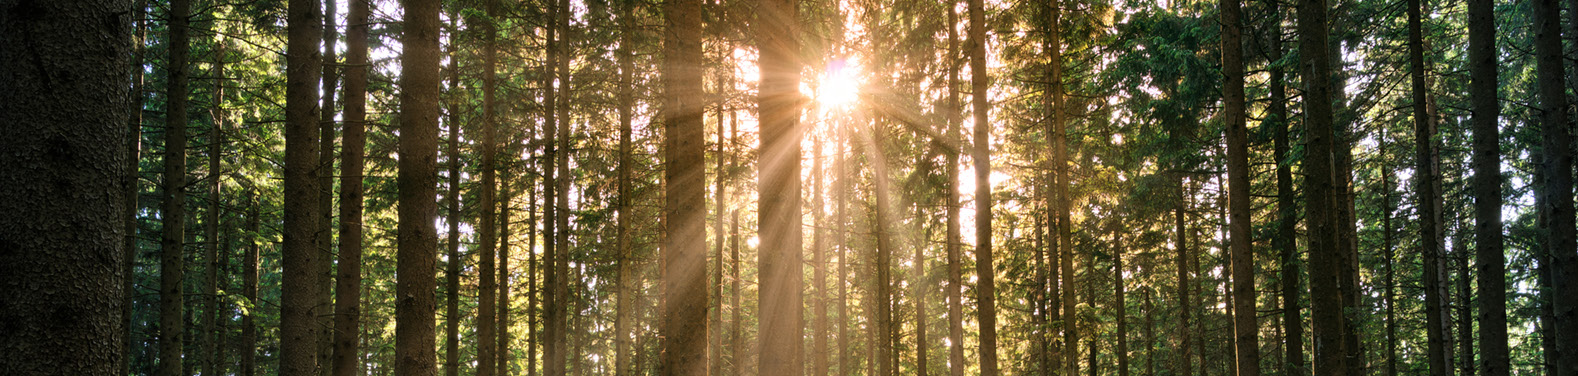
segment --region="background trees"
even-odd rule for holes
[[[1569,320],[1566,261],[1572,257],[1568,155],[1561,23],[1562,2],[1538,1],[1210,1],[931,2],[906,0],[753,2],[505,1],[223,3],[198,0],[131,5],[141,59],[112,81],[136,90],[132,131],[108,144],[126,148],[137,179],[113,177],[130,233],[122,292],[130,372],[403,374],[435,372],[437,357],[452,374],[754,374],[803,371],[845,374],[1214,374],[1385,373],[1528,373],[1563,364],[1557,344]],[[188,31],[189,59],[179,59],[178,30]]]

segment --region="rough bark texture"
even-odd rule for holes
[[[1339,213],[1335,210],[1337,183],[1334,177],[1334,138],[1331,101],[1319,99],[1332,97],[1328,51],[1327,4],[1325,0],[1303,0],[1298,4],[1297,20],[1305,87],[1304,98],[1317,98],[1305,101],[1306,150],[1303,169],[1306,173],[1305,190],[1310,246],[1311,293],[1314,339],[1314,375],[1321,376],[1346,374],[1345,355],[1342,344],[1343,318],[1341,294],[1338,290],[1343,247],[1336,236]]]
[[[358,343],[360,331],[361,263],[363,232],[363,182],[365,145],[367,77],[370,0],[349,0],[347,22],[347,47],[344,89],[344,123],[340,171],[341,184],[339,213],[340,219],[340,230],[335,297],[335,322],[334,345],[331,374],[335,376],[352,376],[360,372]]]
[[[760,243],[758,263],[760,272],[759,311],[765,313],[759,320],[759,344],[758,371],[765,376],[801,375],[803,365],[802,269],[800,177],[801,133],[799,118],[801,98],[798,89],[800,78],[800,33],[797,0],[765,0],[759,6],[756,33],[759,44],[761,75],[759,102],[761,125],[761,150],[758,158]],[[677,265],[669,263],[671,271]]]
[[[1505,275],[1506,270],[1501,211],[1502,201],[1501,190],[1503,179],[1500,170],[1500,153],[1498,121],[1500,109],[1497,86],[1498,75],[1494,0],[1469,0],[1468,4],[1469,52],[1471,121],[1473,134],[1472,145],[1474,175],[1472,183],[1474,197],[1476,262],[1478,266],[1478,306],[1480,359],[1478,369],[1486,376],[1506,376],[1510,374]]]
[[[1565,90],[1559,2],[1555,0],[1533,0],[1532,30],[1535,34],[1536,66],[1543,159],[1540,168],[1544,172],[1546,201],[1543,206],[1547,214],[1547,237],[1544,244],[1549,254],[1555,341],[1555,369],[1557,375],[1578,375],[1578,333],[1578,318],[1578,254],[1575,236],[1572,171],[1573,167]]]
[[[330,260],[334,252],[334,217],[333,200],[334,196],[335,126],[335,93],[338,85],[337,62],[335,47],[339,34],[335,25],[337,0],[324,0],[321,67],[322,71],[321,83],[322,91],[319,127],[320,154],[315,175],[318,181],[318,213],[321,217],[317,233],[318,260],[315,271],[319,278],[315,285],[315,294],[317,318],[320,329],[316,341],[316,352],[319,374],[327,376],[331,371],[334,327],[332,287],[335,283],[335,268]]]
[[[1418,224],[1421,251],[1425,267],[1422,284],[1424,289],[1427,339],[1428,346],[1427,355],[1429,371],[1432,376],[1444,376],[1450,373],[1447,325],[1446,303],[1444,293],[1442,269],[1436,266],[1442,264],[1441,195],[1435,182],[1438,173],[1434,147],[1435,127],[1434,120],[1426,110],[1428,89],[1426,85],[1421,22],[1421,0],[1409,0],[1407,10],[1409,37],[1408,41],[1412,107],[1414,123],[1416,174],[1425,178],[1414,179],[1416,204],[1420,220]]]
[[[708,374],[707,341],[707,292],[705,219],[706,215],[703,112],[702,93],[701,1],[696,0],[681,0],[664,3],[664,16],[668,31],[664,33],[662,78],[664,90],[663,115],[664,119],[667,193],[664,211],[668,233],[666,246],[662,251],[664,266],[662,273],[663,310],[659,328],[662,341],[660,353],[660,375],[704,375]],[[764,255],[773,243],[764,235]]]
[[[637,281],[637,271],[632,251],[630,214],[631,206],[632,155],[633,113],[635,109],[634,54],[630,45],[635,22],[631,19],[635,2],[625,1],[618,4],[618,25],[620,32],[620,47],[617,54],[619,73],[619,97],[618,116],[620,125],[618,151],[616,214],[617,237],[616,242],[618,267],[616,315],[614,333],[615,337],[615,376],[627,376],[637,371],[631,368],[631,350],[634,334],[631,323],[636,309],[634,298],[641,286]]]
[[[1233,328],[1236,364],[1234,376],[1259,376],[1258,312],[1256,306],[1252,229],[1251,187],[1248,140],[1245,117],[1245,78],[1242,43],[1241,0],[1222,0],[1220,4],[1222,28],[1222,67],[1224,79],[1224,117],[1226,121],[1226,150],[1228,179],[1227,184],[1229,199],[1229,251],[1231,258]]]
[[[187,88],[189,79],[188,69],[190,0],[173,0],[169,3],[166,75],[166,98],[165,147],[163,163],[162,200],[160,214],[163,221],[160,246],[161,261],[159,291],[160,303],[159,366],[157,374],[161,376],[176,376],[182,373],[185,324],[184,282],[184,253],[186,218],[185,192],[187,187],[186,156],[189,93]]]
[[[947,168],[946,237],[947,279],[947,297],[949,328],[949,366],[950,376],[963,376],[965,369],[962,288],[962,250],[960,209],[959,154],[963,151],[956,148],[946,154]],[[960,64],[959,39],[957,35],[958,14],[956,10],[957,0],[951,0],[947,2],[948,22],[948,91],[947,138],[952,139],[954,145],[962,144],[961,130],[962,118],[962,107],[960,99]],[[839,339],[843,343],[845,336],[841,328]],[[840,372],[846,373],[850,372],[846,367],[840,367]],[[843,168],[842,157],[840,157],[839,170]],[[841,206],[837,218],[843,218]],[[847,356],[841,352],[840,362]],[[845,347],[842,343],[839,348],[844,351]],[[841,308],[840,317],[845,317]],[[841,267],[840,276],[845,275]],[[840,263],[845,258],[841,254]],[[840,173],[840,182],[844,181]]]
[[[480,207],[478,233],[479,259],[478,276],[478,300],[476,327],[477,342],[477,376],[493,376],[496,371],[496,336],[497,285],[495,265],[497,229],[496,222],[497,159],[496,110],[495,96],[497,89],[496,63],[497,59],[496,42],[497,31],[492,18],[496,12],[497,0],[488,0],[484,2],[486,18],[474,23],[480,27],[484,44],[481,52],[483,56],[482,78],[483,92],[483,112],[480,154],[481,164],[480,168],[481,182],[478,209]]]
[[[995,272],[993,267],[992,242],[992,204],[990,174],[990,125],[988,113],[990,109],[987,96],[989,85],[986,64],[986,40],[984,7],[983,0],[970,0],[968,7],[970,23],[969,31],[971,44],[969,54],[971,67],[972,103],[974,119],[974,133],[972,155],[975,171],[976,234],[977,312],[979,328],[980,375],[985,376],[994,376],[998,375],[995,297]]]
[[[125,335],[121,314],[125,300],[123,255],[125,191],[127,122],[129,117],[127,68],[131,61],[131,2],[126,0],[71,1],[0,1],[0,56],[0,125],[0,187],[0,210],[7,214],[0,221],[0,334],[0,370],[18,375],[124,375]]]
[[[322,26],[320,2],[316,0],[290,0],[288,8],[287,80],[284,216],[282,262],[283,271],[280,322],[280,374],[288,376],[317,375],[316,342],[319,332],[317,303],[318,265],[320,258],[316,238],[322,216],[319,212],[319,184],[315,176],[320,155],[318,101]]]
[[[399,138],[398,206],[398,240],[396,276],[396,322],[395,376],[431,376],[436,374],[435,319],[437,234],[433,224],[437,214],[436,195],[437,165],[439,65],[439,0],[402,0],[405,11],[405,27],[402,42],[404,50],[401,56],[401,130]]]

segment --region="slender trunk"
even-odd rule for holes
[[[510,366],[512,351],[510,347],[512,341],[511,332],[511,278],[513,274],[510,268],[510,244],[513,234],[511,228],[511,207],[514,193],[510,190],[510,178],[513,174],[511,160],[499,168],[503,176],[499,183],[498,218],[499,235],[498,240],[498,262],[497,269],[498,302],[496,360],[497,375],[512,375]],[[500,155],[517,155],[509,146]],[[511,145],[514,141],[506,140],[500,145]]]
[[[463,215],[461,209],[459,140],[462,133],[459,120],[460,104],[454,99],[459,96],[459,80],[456,35],[457,26],[450,24],[451,34],[449,51],[450,63],[447,69],[448,79],[446,91],[449,95],[444,121],[448,128],[449,137],[446,142],[447,188],[446,203],[447,209],[445,217],[447,228],[445,271],[446,294],[445,321],[445,351],[444,372],[446,376],[458,376],[460,363],[459,354],[460,335],[459,324],[462,318],[459,309],[460,276],[465,262],[460,252],[460,220]]]
[[[1386,273],[1385,278],[1385,290],[1383,298],[1386,311],[1386,376],[1397,376],[1397,348],[1396,294],[1395,265],[1396,265],[1392,223],[1394,206],[1392,195],[1394,188],[1392,184],[1392,170],[1389,164],[1388,141],[1383,133],[1379,152],[1382,159],[1380,163],[1382,183],[1382,202],[1378,205],[1382,212],[1382,228],[1383,250]]]
[[[1444,376],[1452,373],[1449,364],[1448,327],[1444,291],[1442,270],[1438,265],[1442,264],[1441,204],[1441,196],[1434,181],[1438,175],[1434,146],[1435,124],[1426,111],[1428,89],[1425,82],[1425,67],[1421,21],[1422,0],[1408,0],[1409,53],[1410,75],[1412,86],[1412,108],[1414,120],[1416,175],[1424,177],[1416,180],[1415,194],[1420,221],[1418,225],[1424,265],[1424,288],[1429,371],[1432,376]]]
[[[566,51],[573,51],[571,20],[573,13],[569,0],[560,0],[556,14],[560,35],[558,59],[554,63],[558,64],[557,74],[560,83],[558,107],[554,110],[559,111],[555,137],[557,143],[553,157],[556,161],[555,199],[552,203],[558,214],[554,218],[556,231],[554,233],[556,248],[559,254],[552,262],[552,267],[559,283],[548,284],[559,298],[558,304],[551,306],[557,319],[550,322],[554,327],[554,335],[550,337],[558,352],[552,363],[558,374],[564,374],[569,358],[579,358],[582,354],[578,351],[566,352],[570,346],[567,327],[569,320],[579,316],[570,314],[569,308],[578,303],[569,289],[572,283],[581,282],[570,276],[569,264],[573,255],[570,239],[570,217],[574,212],[570,210],[569,201],[572,176],[569,166],[572,121],[568,112],[575,99],[572,89],[572,72],[569,68],[569,63],[573,56]]]
[[[319,124],[320,138],[319,160],[315,173],[319,184],[317,193],[320,219],[317,235],[318,259],[316,272],[319,278],[315,285],[316,312],[320,330],[316,339],[316,351],[319,375],[328,376],[331,370],[333,344],[332,340],[335,332],[334,308],[332,287],[335,283],[335,269],[330,257],[335,253],[333,200],[334,196],[335,126],[335,93],[338,79],[335,49],[338,34],[335,24],[337,0],[324,0],[324,26],[322,36],[322,93]]]
[[[708,308],[705,238],[705,184],[703,106],[698,100],[704,90],[701,86],[702,53],[700,23],[703,5],[697,0],[665,2],[664,15],[668,32],[664,33],[662,70],[666,169],[667,192],[664,213],[669,233],[661,256],[665,265],[662,277],[663,313],[659,325],[661,338],[660,375],[706,375],[709,370],[706,349]]]
[[[630,45],[635,21],[631,19],[634,11],[633,2],[620,2],[618,20],[620,47],[617,53],[619,76],[619,101],[618,112],[620,128],[619,132],[616,211],[617,238],[616,243],[618,259],[617,294],[615,329],[615,376],[627,376],[639,371],[631,369],[631,347],[633,335],[631,322],[635,309],[634,296],[642,285],[637,283],[636,268],[631,242],[631,202],[633,113],[635,109],[634,55]]]
[[[225,245],[219,241],[219,223],[223,209],[220,182],[222,178],[220,146],[224,141],[223,130],[224,115],[223,106],[224,48],[221,41],[216,40],[212,73],[214,77],[210,113],[211,127],[209,131],[207,155],[208,159],[207,174],[208,201],[204,222],[204,240],[207,253],[204,258],[207,264],[204,272],[202,329],[199,339],[200,375],[216,375],[218,353],[224,348],[219,346],[220,334],[217,330],[217,322],[220,318],[219,286],[220,248]]]
[[[717,126],[716,139],[717,152],[715,156],[715,216],[713,220],[713,256],[709,276],[714,280],[710,283],[711,293],[708,340],[709,346],[710,367],[710,374],[717,375],[722,374],[722,337],[720,332],[722,328],[722,293],[723,281],[724,221],[728,196],[728,188],[725,184],[725,155],[729,153],[724,143],[725,125],[722,108],[721,99],[715,108],[715,118]],[[717,86],[715,95],[719,98],[723,97],[724,87],[722,73],[717,78]]]
[[[839,363],[838,374],[845,375],[851,374],[855,371],[851,367],[857,365],[851,359],[849,328],[851,324],[848,302],[849,269],[850,247],[848,240],[848,228],[847,203],[850,186],[850,181],[847,168],[846,145],[848,141],[848,130],[844,127],[838,127],[839,139],[834,166],[836,181],[834,188],[835,215],[838,229],[835,241],[839,260],[838,273],[839,278],[838,285],[839,304],[837,309],[839,317],[837,346],[839,350]],[[957,267],[957,255],[955,251],[950,262]],[[738,290],[738,283],[734,287]]]
[[[361,308],[361,274],[363,230],[363,184],[365,143],[368,52],[370,21],[370,0],[350,0],[348,4],[347,29],[347,47],[344,94],[344,123],[340,171],[341,182],[339,214],[340,218],[340,231],[335,296],[335,327],[332,372],[333,376],[351,376],[360,374],[359,355]]]
[[[1260,359],[1258,313],[1256,305],[1251,211],[1249,149],[1245,117],[1245,76],[1243,59],[1240,0],[1221,0],[1221,21],[1223,26],[1222,55],[1224,82],[1224,112],[1227,125],[1226,138],[1230,222],[1228,231],[1231,262],[1233,327],[1236,365],[1234,376],[1259,376],[1259,363]]]
[[[253,192],[249,190],[246,195],[248,204],[247,225],[248,236],[250,240],[243,258],[242,283],[241,293],[248,303],[256,302],[258,297],[259,259],[259,246],[258,242],[260,222],[259,209],[260,204]],[[241,317],[240,360],[238,375],[243,376],[253,376],[256,370],[257,332],[254,315],[255,310],[246,310]]]
[[[497,57],[495,16],[498,8],[498,0],[488,0],[483,4],[486,19],[475,22],[480,26],[484,45],[481,52],[483,56],[482,79],[483,83],[481,153],[481,190],[477,207],[480,208],[478,235],[479,256],[478,277],[478,311],[475,325],[477,338],[477,376],[492,376],[496,373],[497,309],[496,250],[497,228],[496,224],[497,160],[497,107],[496,103],[497,80],[496,67]]]
[[[317,298],[320,256],[316,238],[322,216],[320,209],[319,182],[315,175],[320,157],[318,99],[322,27],[320,0],[290,0],[288,7],[287,87],[284,215],[282,261],[283,273],[281,292],[279,372],[283,376],[317,375],[316,343],[319,333]]]
[[[884,131],[880,121],[874,121],[868,132],[861,132],[864,147],[864,154],[869,156],[873,174],[875,203],[874,218],[873,223],[877,248],[874,260],[875,277],[873,279],[874,298],[873,303],[875,309],[871,320],[874,336],[875,361],[877,362],[877,375],[882,376],[894,375],[894,370],[890,359],[894,354],[894,345],[896,341],[890,328],[894,325],[892,309],[893,303],[891,268],[892,264],[892,235],[889,223],[897,219],[892,215],[890,185],[886,157],[881,145]]]
[[[1457,262],[1457,294],[1458,326],[1459,364],[1460,374],[1466,376],[1474,376],[1476,369],[1474,360],[1473,315],[1473,307],[1470,288],[1473,276],[1470,272],[1470,263],[1471,259],[1467,253],[1467,237],[1463,222],[1455,219],[1456,235],[1452,242],[1455,249],[1453,253]],[[1458,212],[1468,209],[1460,207]]]
[[[399,136],[398,209],[398,237],[396,289],[395,370],[396,376],[430,376],[436,374],[435,311],[437,236],[434,224],[437,214],[436,193],[439,101],[439,20],[440,0],[402,0],[405,11],[404,33],[401,42],[404,48],[401,58],[401,131]]]
[[[740,301],[742,277],[740,271],[740,231],[739,208],[732,208],[730,218],[729,246],[731,254],[731,306],[734,311],[734,315],[731,321],[731,344],[730,363],[734,365],[733,374],[743,374],[742,370],[745,366],[744,354],[745,346],[742,331],[742,321],[743,309]],[[729,117],[731,140],[731,146],[736,150],[741,150],[737,110],[731,108]],[[738,158],[738,153],[728,155],[731,168],[739,168]]]
[[[166,107],[163,197],[160,216],[163,220],[160,254],[161,259],[160,278],[160,356],[158,376],[176,376],[182,373],[185,314],[183,287],[185,263],[184,256],[186,207],[185,194],[187,184],[186,157],[188,110],[188,72],[190,0],[170,0],[168,14],[168,43]]]
[[[1538,79],[1542,150],[1544,157],[1541,168],[1545,176],[1545,208],[1548,223],[1545,242],[1549,259],[1553,317],[1554,349],[1555,369],[1557,375],[1578,375],[1578,336],[1570,333],[1578,333],[1578,254],[1575,243],[1574,215],[1571,150],[1562,56],[1561,28],[1558,18],[1560,8],[1557,0],[1535,0],[1532,21],[1535,34],[1536,72]]]
[[[537,190],[534,179],[528,174],[528,180],[525,186],[528,194],[527,207],[529,229],[526,230],[528,236],[527,247],[528,256],[527,287],[528,304],[526,312],[527,326],[526,370],[528,376],[536,376],[538,371],[538,325],[540,321],[539,296],[539,265],[542,259],[537,251],[538,237],[538,217]],[[532,160],[539,157],[534,152]]]
[[[1307,373],[1304,362],[1303,321],[1299,305],[1301,286],[1296,242],[1297,206],[1293,183],[1289,123],[1285,77],[1285,64],[1272,63],[1269,74],[1270,98],[1266,123],[1272,128],[1274,142],[1273,156],[1276,161],[1277,218],[1276,231],[1271,242],[1279,255],[1281,314],[1284,348],[1282,374],[1291,375]],[[1269,60],[1277,62],[1283,59],[1280,1],[1268,0],[1266,5],[1273,16],[1269,18]]]
[[[962,151],[955,147],[946,154],[947,191],[946,196],[946,254],[948,266],[947,298],[949,327],[949,364],[950,376],[963,376],[965,369],[962,297],[962,264],[960,210],[959,155]],[[947,105],[947,132],[945,136],[954,141],[953,145],[961,145],[962,106],[960,100],[960,65],[959,40],[957,34],[958,15],[956,10],[957,0],[950,0],[946,6],[948,14]],[[844,328],[841,320],[840,339],[841,363],[847,358]],[[844,190],[840,187],[837,218],[844,218],[842,197]],[[841,149],[838,165],[840,184],[844,181],[842,172],[844,163]],[[839,371],[846,374],[851,371],[842,364]],[[846,317],[841,302],[840,315],[842,321]],[[844,295],[842,282],[840,286],[841,301]],[[845,274],[841,265],[840,274],[841,281]],[[840,248],[844,246],[840,230]],[[840,255],[840,263],[844,264],[844,256]]]
[[[974,131],[972,155],[975,171],[976,230],[976,234],[977,310],[979,329],[980,376],[998,376],[995,292],[995,271],[993,267],[992,242],[992,204],[990,174],[990,131],[988,94],[989,80],[986,68],[986,39],[984,19],[984,5],[982,0],[969,0],[970,38],[971,43],[969,54],[971,67],[972,103],[974,119]]]
[[[555,86],[558,81],[559,53],[563,43],[558,36],[562,29],[557,21],[561,12],[555,1],[549,1],[545,22],[546,35],[546,49],[543,108],[544,126],[543,133],[544,165],[541,171],[544,176],[543,187],[543,231],[544,253],[541,260],[541,270],[544,275],[542,287],[543,301],[543,348],[544,374],[559,376],[564,374],[565,367],[562,342],[560,338],[562,316],[559,308],[564,300],[558,286],[562,284],[556,266],[560,245],[557,241],[557,224],[558,208],[556,201],[558,190],[557,158],[558,150],[557,133],[558,93]]]
[[[1115,232],[1113,259],[1113,277],[1115,294],[1114,303],[1116,322],[1116,348],[1115,352],[1117,359],[1117,376],[1130,376],[1129,366],[1130,362],[1128,343],[1128,331],[1126,297],[1124,278],[1125,267],[1123,258],[1127,247],[1123,242],[1123,233],[1124,229],[1120,222],[1119,230]]]
[[[1191,341],[1190,324],[1192,313],[1190,302],[1190,277],[1188,240],[1185,235],[1187,230],[1185,218],[1185,211],[1189,196],[1185,188],[1183,175],[1179,174],[1175,179],[1178,191],[1178,201],[1174,210],[1174,220],[1176,247],[1175,264],[1177,271],[1177,283],[1176,292],[1179,310],[1179,319],[1177,328],[1178,338],[1176,366],[1180,375],[1188,375],[1193,374],[1191,363],[1191,353],[1194,348]]]
[[[1485,376],[1506,376],[1510,374],[1509,336],[1507,327],[1506,262],[1501,211],[1503,199],[1501,195],[1503,179],[1500,169],[1501,148],[1498,122],[1500,110],[1497,88],[1498,70],[1494,0],[1470,0],[1468,4],[1470,99],[1472,110],[1472,160],[1474,172],[1472,187],[1474,196],[1476,261],[1478,266],[1478,304],[1480,361],[1479,368]],[[1569,11],[1574,15],[1578,15],[1578,11]]]
[[[824,239],[826,225],[823,214],[824,200],[823,184],[825,172],[822,166],[824,138],[819,138],[813,142],[812,193],[811,209],[813,220],[812,252],[813,278],[812,283],[815,294],[813,306],[814,321],[812,329],[813,342],[812,347],[813,364],[809,375],[820,376],[828,374],[828,329],[826,281],[827,275],[827,263]],[[918,256],[916,262],[923,262]]]
[[[129,0],[6,2],[0,20],[0,86],[0,158],[0,240],[0,315],[5,334],[0,335],[0,371],[21,375],[109,375],[125,373],[125,323],[120,316],[126,303],[123,268],[124,217],[128,150],[124,148],[131,111],[127,70],[132,60]],[[186,6],[175,12],[184,39]],[[185,96],[185,87],[172,85],[172,103]],[[178,236],[164,255],[180,257]],[[161,339],[179,349],[179,336]],[[184,175],[184,167],[173,172]],[[171,76],[186,79],[184,73]]]
[[[1066,120],[1062,65],[1061,34],[1061,1],[1053,1],[1048,6],[1047,35],[1044,48],[1049,50],[1048,95],[1046,106],[1050,109],[1049,139],[1052,143],[1053,183],[1052,194],[1054,201],[1048,222],[1056,227],[1050,245],[1059,265],[1053,267],[1049,281],[1054,285],[1051,292],[1053,310],[1060,313],[1058,329],[1063,333],[1062,345],[1052,345],[1052,353],[1061,355],[1063,374],[1073,375],[1078,373],[1078,328],[1075,324],[1076,313],[1073,285],[1074,278],[1071,219],[1068,195],[1068,162]]]
[[[1154,287],[1146,287],[1143,291],[1143,309],[1146,313],[1144,335],[1146,345],[1146,367],[1145,376],[1156,376],[1156,348],[1154,300],[1152,294]],[[1152,270],[1148,267],[1142,266],[1141,270],[1143,274]]]

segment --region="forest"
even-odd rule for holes
[[[315,376],[686,375],[1435,376],[1578,375],[1578,216],[1574,209],[1574,117],[1578,91],[1578,0],[0,0],[0,375],[262,375]]]

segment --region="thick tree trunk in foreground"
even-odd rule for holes
[[[186,215],[185,194],[187,184],[186,169],[186,157],[188,110],[188,71],[190,0],[171,0],[168,11],[168,59],[166,63],[167,84],[166,97],[165,148],[163,166],[162,202],[160,215],[163,221],[160,248],[160,306],[159,366],[157,374],[161,376],[176,376],[182,373],[185,326],[184,280],[185,219]]]
[[[1578,255],[1575,234],[1572,173],[1573,167],[1565,90],[1563,54],[1559,18],[1560,7],[1557,0],[1533,0],[1532,28],[1535,34],[1536,72],[1538,84],[1542,148],[1544,157],[1541,166],[1545,176],[1545,210],[1547,214],[1548,228],[1545,244],[1549,253],[1555,340],[1555,368],[1558,375],[1578,375],[1578,333],[1578,311]]]
[[[974,133],[972,155],[975,171],[976,229],[987,229],[977,232],[976,248],[977,298],[977,312],[979,327],[979,337],[980,375],[985,376],[994,376],[998,374],[994,271],[992,249],[992,204],[990,174],[990,125],[988,113],[990,109],[987,94],[989,85],[985,59],[986,41],[983,0],[969,0],[969,28],[972,98],[974,121]]]
[[[1231,258],[1233,328],[1236,360],[1235,376],[1259,376],[1258,310],[1256,304],[1251,213],[1251,189],[1248,140],[1245,117],[1245,78],[1242,43],[1241,0],[1221,0],[1221,17],[1223,27],[1222,58],[1224,81],[1224,112],[1227,125],[1226,136],[1229,206],[1229,251]]]
[[[1478,369],[1486,376],[1506,376],[1510,374],[1508,339],[1505,274],[1506,270],[1501,211],[1502,202],[1501,189],[1503,180],[1500,168],[1500,140],[1498,123],[1500,108],[1497,89],[1498,75],[1494,0],[1469,0],[1468,5],[1470,92],[1473,133],[1473,184],[1475,220],[1475,251],[1478,268],[1478,304],[1480,361]]]
[[[679,0],[665,3],[664,16],[668,30],[663,40],[664,58],[662,70],[665,138],[667,195],[664,210],[668,230],[667,245],[662,251],[662,279],[663,310],[659,328],[662,341],[660,375],[704,375],[708,374],[707,341],[707,292],[705,219],[706,215],[703,112],[702,94],[701,0]],[[763,249],[773,244],[764,240]]]
[[[316,236],[322,216],[319,210],[319,183],[315,176],[320,156],[318,102],[322,26],[320,2],[316,0],[290,0],[288,8],[287,91],[285,140],[286,144],[284,182],[284,216],[282,260],[283,271],[280,322],[280,374],[287,376],[317,375],[316,342],[319,333],[317,301],[319,250],[316,244]]]
[[[399,218],[396,281],[396,323],[395,376],[431,376],[436,374],[435,311],[437,236],[433,223],[437,213],[436,196],[437,164],[439,65],[439,0],[402,0],[405,11],[405,26],[402,42],[404,49],[401,58],[401,131],[399,136],[398,211]]]
[[[127,67],[130,62],[131,4],[125,0],[26,2],[6,2],[0,9],[0,51],[0,77],[0,128],[0,190],[0,244],[0,309],[0,370],[20,375],[124,375],[125,335],[121,313],[125,300],[123,280],[124,205],[125,144],[129,117]],[[60,320],[63,312],[72,313],[73,320]]]
[[[759,311],[765,313],[759,320],[759,347],[758,370],[764,376],[801,375],[803,364],[802,269],[800,177],[801,131],[799,124],[800,96],[798,89],[800,78],[800,33],[797,0],[766,0],[760,4],[756,33],[759,42],[761,75],[759,102],[761,124],[761,146],[758,158],[760,243],[758,264],[760,272]]]
[[[1332,124],[1332,105],[1329,100],[1305,100],[1306,151],[1303,169],[1306,173],[1305,190],[1310,246],[1311,295],[1314,338],[1314,376],[1343,375],[1346,371],[1342,337],[1344,323],[1341,294],[1338,290],[1343,247],[1336,235],[1340,217],[1336,209],[1336,191],[1339,183],[1335,178],[1333,154],[1335,142]],[[1299,3],[1297,16],[1302,64],[1304,68],[1305,98],[1330,98],[1332,94],[1328,50],[1327,8],[1326,0],[1303,0]]]

